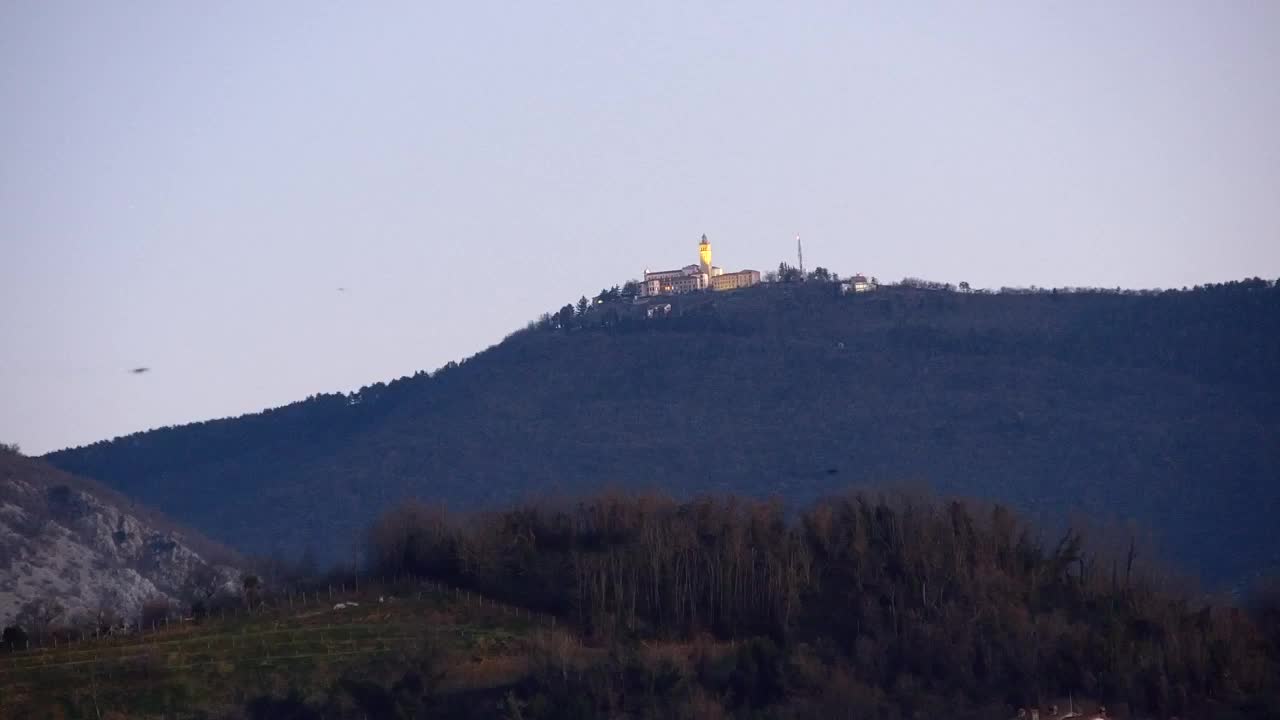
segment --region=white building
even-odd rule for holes
[[[717,291],[731,290],[751,286],[760,283],[760,272],[752,270],[744,270],[733,273],[724,273],[722,269],[712,264],[711,244],[704,233],[699,244],[699,263],[686,266],[678,270],[660,271],[653,272],[646,270],[641,283],[640,296],[646,297],[693,292],[710,289]]]
[[[870,292],[877,288],[876,283],[863,275],[857,274],[850,278],[841,281],[841,293],[846,294],[851,292],[856,293]]]
[[[641,296],[655,296],[673,294],[679,294],[706,289],[708,285],[707,275],[701,272],[699,266],[691,265],[679,270],[650,272],[646,270],[641,287]]]

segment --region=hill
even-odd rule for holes
[[[1026,522],[1004,508],[914,495],[861,493],[827,499],[791,516],[779,504],[732,497],[681,502],[657,496],[612,495],[456,517],[410,502],[379,519],[371,546],[369,575],[313,579],[303,586],[259,585],[209,614],[170,616],[139,634],[101,639],[63,635],[17,651],[0,645],[0,718],[57,717],[150,718],[557,718],[1007,718],[1036,707],[1046,719],[1104,704],[1112,718],[1273,718],[1280,709],[1276,676],[1280,655],[1280,596],[1264,596],[1247,610],[1208,606],[1165,584],[1142,560],[1074,533],[1048,545],[1035,541]]]
[[[90,480],[70,475],[37,460],[0,450],[0,625],[7,626],[21,618],[22,623],[98,624],[104,617],[136,618],[147,601],[178,599],[193,570],[234,561],[234,555],[226,549]],[[224,565],[221,572],[229,578],[233,572]]]
[[[409,495],[465,508],[493,506],[521,497],[585,493],[605,486],[780,496],[798,506],[856,483],[925,483],[944,493],[1002,500],[1047,523],[1065,516],[1100,524],[1127,519],[1159,531],[1161,544],[1179,565],[1213,583],[1234,582],[1278,564],[1273,526],[1280,494],[1280,289],[1257,280],[1178,291],[1142,293],[1103,292],[963,293],[917,287],[892,287],[862,295],[838,296],[829,284],[776,284],[730,293],[672,298],[669,317],[626,302],[595,305],[580,317],[552,315],[462,363],[344,395],[325,395],[263,413],[142,433],[48,455],[57,467],[94,477],[242,550],[290,555],[309,547],[328,557],[345,557],[376,513]]]

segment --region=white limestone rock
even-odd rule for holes
[[[183,587],[194,570],[210,563],[192,548],[188,536],[172,527],[162,528],[119,505],[119,498],[105,499],[111,492],[92,493],[90,483],[70,477],[34,460],[7,458],[0,465],[0,626],[12,624],[23,606],[36,599],[55,600],[65,611],[57,624],[68,624],[109,611],[124,619],[137,618],[144,603],[153,599],[181,600]],[[225,585],[234,587],[240,574],[229,566],[216,565]]]

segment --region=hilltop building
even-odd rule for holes
[[[840,288],[842,294],[853,293],[860,293],[874,291],[878,286],[874,279],[868,280],[867,277],[861,274],[857,274],[850,278],[841,281]]]
[[[699,263],[686,266],[678,270],[660,271],[645,271],[640,288],[640,296],[647,297],[694,292],[703,290],[724,291],[753,286],[760,282],[760,272],[752,270],[743,270],[727,274],[720,267],[712,265],[712,253],[711,244],[704,233],[699,244]]]

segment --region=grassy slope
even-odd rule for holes
[[[321,700],[335,680],[344,677],[386,682],[411,665],[429,648],[447,669],[440,691],[455,694],[489,690],[509,685],[527,674],[529,649],[550,630],[550,619],[512,607],[486,603],[476,596],[404,584],[345,593],[331,599],[327,594],[280,609],[174,625],[139,637],[84,642],[0,655],[0,718],[30,718],[61,710],[71,717],[118,714],[129,718],[188,717],[198,710],[217,716],[261,695],[283,696],[292,689],[313,700]],[[334,602],[357,601],[359,607],[333,610]]]
[[[514,497],[579,493],[604,486],[782,495],[796,504],[859,482],[920,482],[950,493],[1000,499],[1039,517],[1125,518],[1162,529],[1166,547],[1183,566],[1214,581],[1230,580],[1278,562],[1270,519],[1280,507],[1280,395],[1274,368],[1280,365],[1280,294],[1272,290],[1226,298],[1193,292],[1152,297],[1093,295],[982,296],[896,289],[839,300],[812,287],[760,289],[676,301],[678,319],[628,331],[522,332],[454,369],[369,390],[356,407],[332,396],[258,416],[150,433],[51,456],[55,463],[90,474],[246,549],[295,553],[309,545],[341,558],[375,513],[406,496],[444,500],[455,506],[495,505]]]

